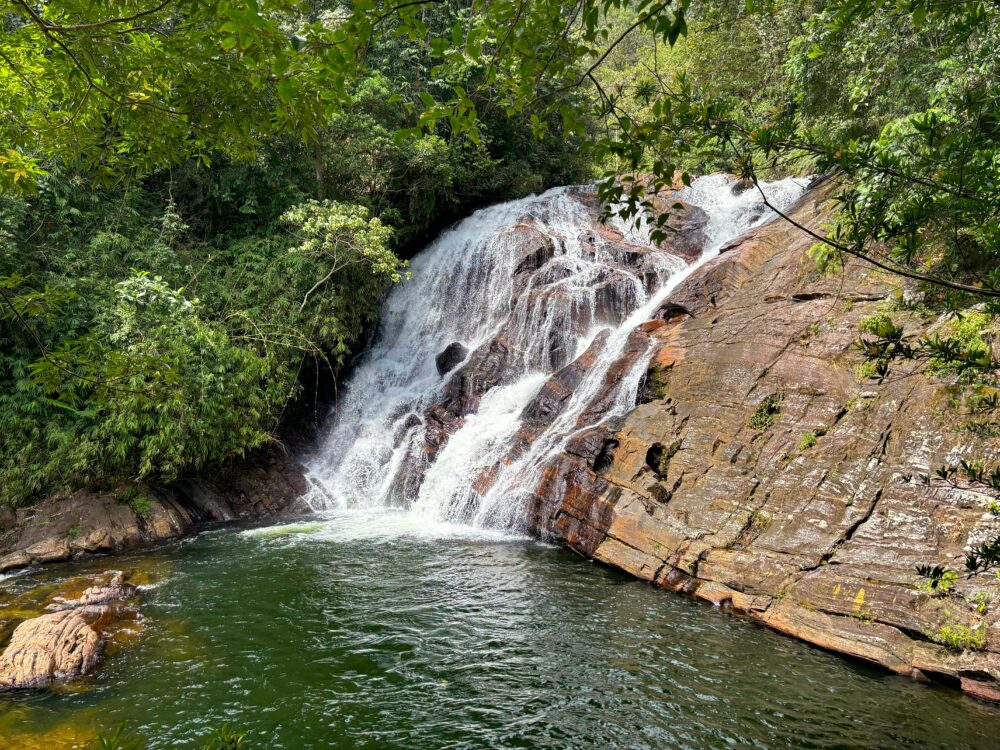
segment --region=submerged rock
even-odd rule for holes
[[[124,601],[136,596],[136,588],[125,582],[125,574],[121,571],[109,571],[110,579],[105,582],[100,582],[84,590],[78,598],[68,599],[56,595],[52,604],[48,605],[45,609],[58,611],[86,607],[92,607],[105,604]]]

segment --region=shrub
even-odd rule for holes
[[[877,336],[884,336],[885,332],[895,327],[891,317],[885,312],[880,311],[864,317],[859,322],[858,328],[860,332]]]
[[[986,648],[986,628],[983,623],[973,628],[963,625],[944,625],[931,635],[931,640],[936,643],[956,652],[967,651],[980,651]]]
[[[966,601],[981,615],[985,615],[989,608],[991,601],[989,594],[983,591],[980,591],[967,598]]]
[[[766,431],[772,426],[776,418],[780,413],[780,405],[783,399],[783,394],[779,392],[765,397],[758,405],[753,413],[750,417],[747,423],[749,427],[757,431]]]
[[[119,237],[84,226],[68,228],[57,224],[47,241],[61,240],[60,266],[33,267],[33,249],[13,247],[9,258],[0,254],[0,289],[49,348],[42,358],[29,330],[9,317],[0,317],[0,500],[17,505],[60,489],[135,480],[166,481],[244,453],[272,438],[285,406],[302,392],[299,375],[305,357],[329,372],[345,361],[370,320],[376,315],[384,286],[400,278],[402,263],[388,248],[391,231],[361,207],[329,202],[309,202],[291,208],[282,216],[283,228],[263,237],[224,239],[210,249],[173,247],[182,228],[172,204],[164,215],[136,217]],[[122,279],[122,262],[164,270],[160,276],[133,269]],[[26,276],[1,276],[12,268],[24,268]],[[0,211],[0,242],[6,228]]]
[[[148,516],[150,509],[150,500],[148,496],[144,495],[138,495],[130,504],[130,505],[137,515],[144,518]]]
[[[957,572],[939,565],[937,566],[921,565],[917,567],[917,574],[928,580],[920,587],[926,591],[937,594],[944,594],[957,582],[959,577]]]
[[[937,356],[931,358],[928,363],[928,372],[936,374],[944,374],[962,371],[962,365],[967,361],[989,363],[992,359],[992,348],[986,337],[987,330],[993,322],[992,317],[984,313],[974,311],[962,314],[948,325],[949,337],[940,341],[945,342],[951,347]],[[958,357],[948,356],[953,349]]]
[[[801,438],[799,442],[799,450],[802,451],[808,450],[816,445],[818,441],[817,435],[813,432],[806,432]]]

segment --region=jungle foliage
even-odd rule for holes
[[[164,482],[242,453],[275,438],[284,417],[332,380],[358,345],[387,287],[405,276],[405,257],[430,234],[478,205],[585,178],[588,168],[573,141],[535,140],[529,119],[497,110],[483,113],[477,143],[455,135],[448,124],[403,140],[395,134],[418,120],[405,98],[439,85],[430,74],[431,54],[392,34],[366,49],[364,67],[339,87],[326,83],[306,92],[303,71],[289,62],[305,54],[286,17],[269,24],[233,37],[219,27],[254,13],[250,5],[58,3],[4,5],[0,46],[0,130],[6,147],[0,169],[0,501],[19,504],[63,488],[136,480]],[[337,6],[295,7],[296,24],[336,25]],[[460,10],[443,4],[431,22],[443,28]],[[469,65],[464,77],[482,76],[482,65]],[[285,78],[275,78],[274,68],[288,64]]]
[[[303,370],[341,365],[373,315],[383,288],[406,272],[399,260],[431,232],[477,205],[599,173],[606,203],[627,216],[639,216],[651,206],[650,194],[710,169],[732,169],[751,185],[768,176],[837,172],[839,211],[826,232],[815,235],[814,256],[825,266],[848,254],[915,281],[941,306],[957,308],[1000,300],[1000,49],[1000,7],[985,0],[473,0],[6,0],[0,12],[0,191],[0,296],[4,341],[0,356],[0,491],[8,503],[95,478],[169,478],[246,450],[272,436],[284,410],[303,391]],[[889,361],[910,344],[890,329],[873,332],[874,360]],[[912,354],[940,359],[948,353],[934,342],[920,342]],[[979,352],[966,348],[970,367],[984,364]]]

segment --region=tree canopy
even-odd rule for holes
[[[812,250],[818,264],[830,268],[852,255],[915,281],[946,307],[1000,300],[1000,69],[1000,7],[986,0],[302,0],[5,0],[0,13],[0,322],[0,489],[10,502],[79,482],[177,476],[271,439],[289,405],[343,363],[358,344],[385,287],[406,272],[402,260],[429,234],[475,206],[560,184],[598,178],[605,205],[669,231],[649,195],[711,170],[731,170],[753,185],[763,176],[835,173],[839,210]]]

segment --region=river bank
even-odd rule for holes
[[[118,488],[104,492],[88,490],[47,498],[38,503],[18,509],[0,507],[0,573],[32,565],[70,560],[86,555],[119,553],[186,535],[202,524],[307,512],[309,508],[302,500],[307,484],[298,460],[282,445],[256,451],[206,476],[176,482],[166,487]]]

